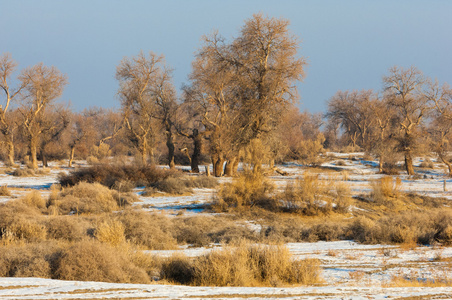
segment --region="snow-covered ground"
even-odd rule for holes
[[[452,247],[418,247],[413,249],[384,245],[363,245],[350,241],[337,242],[291,243],[286,245],[293,255],[294,259],[315,258],[321,262],[323,283],[319,286],[301,287],[194,287],[154,284],[149,285],[67,281],[33,278],[0,278],[0,299],[210,299],[270,299],[274,298],[289,299],[376,299],[397,298],[426,299],[452,299],[452,287],[422,286],[424,282],[452,281]],[[332,180],[349,185],[354,195],[368,193],[371,189],[370,182],[381,177],[377,172],[377,162],[361,160],[362,153],[346,154],[334,153],[335,158],[344,162],[338,164],[335,160],[323,164],[321,170],[316,172],[321,180]],[[150,211],[165,211],[174,215],[181,211],[185,213],[203,213],[203,206],[211,201],[214,189],[195,189],[193,195],[175,196],[160,195],[153,197],[141,196],[142,188],[135,190],[141,201],[134,204]],[[413,192],[425,195],[452,199],[452,181],[438,163],[434,169],[417,169],[418,176],[412,179],[405,175],[398,175],[402,180],[400,191]],[[30,177],[15,177],[4,174],[0,175],[0,185],[8,185],[12,193],[9,197],[0,197],[0,202],[8,201],[33,189],[46,194],[52,184],[56,183],[58,173],[67,170],[54,167],[49,174]],[[289,174],[285,176],[274,175],[270,178],[281,188],[307,171],[294,162],[277,167]],[[168,256],[180,251],[191,258],[219,248],[219,244],[208,248],[196,248],[184,247],[179,250],[165,251],[148,251],[150,255]],[[396,277],[411,278],[413,287],[396,287]],[[221,182],[231,180],[225,177]],[[420,165],[419,158],[414,164]]]

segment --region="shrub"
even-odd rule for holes
[[[125,239],[136,245],[151,249],[161,250],[170,249],[175,249],[177,245],[176,241],[172,234],[173,228],[170,220],[166,217],[160,215],[147,213],[143,211],[128,210],[121,212],[117,215],[118,220],[123,224]]]
[[[80,182],[99,183],[110,188],[124,181],[129,181],[135,186],[149,185],[173,175],[176,172],[172,170],[164,170],[154,166],[131,165],[121,164],[99,164],[80,169],[73,171],[68,174],[60,174],[59,179],[60,184],[65,187],[68,186],[73,186]]]
[[[59,194],[60,199],[50,199],[48,204],[51,211],[53,209],[62,214],[77,213],[77,214],[84,213],[95,213],[110,212],[118,209],[118,205],[117,203],[120,199],[116,196],[116,192],[109,190],[108,188],[97,183],[92,184],[84,182],[80,182],[75,186],[64,190]]]
[[[82,239],[87,236],[87,231],[90,225],[85,219],[81,218],[77,218],[73,216],[55,216],[47,218],[45,224],[47,231],[47,239],[54,239],[72,241],[78,241]]]
[[[0,187],[0,196],[11,196],[11,193],[7,186],[8,185],[3,185],[1,186]]]
[[[215,250],[205,255],[196,258],[191,261],[185,257],[176,256],[168,259],[162,266],[162,277],[168,280],[181,283],[198,285],[203,286],[254,286],[259,285],[274,286],[297,283],[300,284],[311,284],[318,283],[320,270],[318,261],[314,260],[297,261],[293,261],[287,248],[283,246],[268,246],[256,245],[252,246],[242,242],[234,247],[227,247],[221,250]]]
[[[31,207],[35,207],[39,209],[43,209],[46,208],[46,200],[42,198],[41,193],[37,190],[33,190],[25,195],[22,199],[22,200],[26,205]]]
[[[50,242],[44,242],[46,243],[17,245],[5,247],[0,247],[0,253],[3,253],[0,257],[0,277],[31,277],[52,278],[52,270],[58,257],[60,252],[60,248],[56,243]]]
[[[18,168],[13,171],[12,175],[18,177],[26,177],[35,176],[35,173],[33,169],[32,168],[20,169],[22,168]]]
[[[328,189],[324,182],[319,180],[318,176],[308,174],[296,180],[295,184],[289,183],[287,185],[283,195],[284,206],[287,211],[300,213],[306,215],[318,215],[322,213],[327,213],[332,210],[331,197],[328,197]]]
[[[430,158],[426,157],[428,158],[426,158],[420,163],[420,167],[423,168],[433,169],[434,167],[434,165]]]
[[[232,183],[227,183],[221,186],[218,192],[216,201],[215,201],[214,205],[217,209],[226,210],[229,208],[236,208],[257,206],[267,208],[271,210],[276,209],[276,202],[271,198],[270,193],[272,193],[274,189],[274,185],[269,181],[259,172],[246,171],[236,178],[234,178]]]
[[[67,280],[98,281],[125,283],[149,283],[149,278],[145,271],[134,265],[127,256],[127,253],[122,252],[118,249],[116,249],[96,241],[88,240],[77,242],[68,248],[62,251],[55,273],[56,279]]]
[[[117,246],[125,241],[124,229],[124,225],[120,222],[115,220],[110,219],[103,222],[98,225],[95,232],[95,236],[100,242],[107,243],[113,246]]]
[[[164,179],[153,184],[152,186],[160,191],[171,194],[178,194],[178,195],[186,193],[191,193],[192,191],[191,187],[189,185],[189,181],[185,179],[178,177],[171,177]]]
[[[379,203],[383,203],[387,201],[391,198],[398,198],[400,194],[401,184],[401,179],[398,177],[394,179],[389,176],[385,176],[381,178],[370,183],[372,190],[371,197],[375,202]]]

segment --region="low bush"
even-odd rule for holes
[[[50,211],[56,211],[60,214],[81,214],[92,213],[96,214],[118,210],[120,202],[122,198],[118,197],[117,193],[98,183],[91,183],[81,182],[70,188],[64,189],[59,195],[58,199],[51,198],[48,202],[48,207]]]
[[[72,241],[79,241],[87,237],[87,233],[89,228],[91,228],[91,224],[83,218],[78,218],[74,216],[52,216],[47,218],[45,222],[45,226],[47,231],[47,238],[50,239]]]
[[[45,242],[44,243],[16,245],[4,247],[0,247],[0,268],[0,277],[30,277],[53,278],[53,270],[60,254],[61,248],[56,242]]]
[[[95,230],[95,236],[100,242],[107,243],[113,246],[117,246],[120,244],[125,242],[124,226],[121,222],[111,219],[103,221],[99,224]]]
[[[35,173],[33,169],[31,168],[24,168],[26,169],[16,168],[12,173],[13,176],[20,177],[26,177],[35,176]]]
[[[99,183],[110,188],[120,185],[121,182],[128,181],[129,186],[147,186],[171,176],[176,171],[161,169],[155,166],[150,166],[119,164],[99,164],[84,168],[78,169],[67,174],[61,174],[59,177],[59,182],[63,187],[76,185],[80,182]]]
[[[121,222],[124,228],[124,235],[126,240],[138,246],[149,249],[161,250],[174,249],[177,247],[177,243],[173,235],[173,228],[171,220],[164,216],[156,214],[151,214],[141,211],[128,209],[117,214],[117,220]]]
[[[0,187],[0,196],[11,196],[11,193],[7,186],[8,185],[3,185],[1,186]]]
[[[320,271],[318,260],[310,260],[296,261],[292,260],[290,253],[287,248],[283,246],[250,245],[243,242],[233,247],[227,247],[221,250],[215,250],[205,255],[189,260],[188,258],[178,256],[167,259],[162,266],[162,277],[172,282],[205,286],[278,286],[297,283],[298,284],[314,284],[320,281],[319,277]]]
[[[257,206],[270,209],[271,210],[276,210],[278,205],[271,195],[274,189],[274,185],[263,175],[260,172],[246,171],[239,176],[233,179],[232,183],[227,183],[221,186],[217,194],[217,198],[214,204],[214,208],[218,210],[225,211],[231,208],[239,209],[243,207],[250,207]]]
[[[55,278],[63,280],[100,281],[122,283],[149,283],[149,278],[144,270],[134,265],[130,260],[126,252],[106,245],[96,241],[90,240],[86,240],[77,242],[62,251],[55,272]]]

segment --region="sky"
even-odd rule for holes
[[[310,1],[296,0],[223,0],[131,0],[127,1],[111,0],[0,0],[0,54],[9,52],[19,64],[18,70],[41,62],[49,66],[54,66],[67,75],[69,83],[61,99],[77,111],[93,106],[109,108],[119,108],[118,83],[115,77],[116,67],[123,57],[135,56],[142,50],[164,55],[168,65],[172,67],[175,86],[179,91],[183,84],[189,84],[188,78],[195,53],[201,47],[201,37],[216,30],[229,41],[238,36],[245,21],[257,13],[290,20],[290,30],[300,41],[299,55],[307,60],[305,80],[297,84],[301,99],[297,107],[314,113],[326,111],[328,100],[339,90],[371,89],[381,92],[382,78],[394,64],[403,67],[417,66],[427,76],[452,85],[452,0],[378,0],[314,0]]]

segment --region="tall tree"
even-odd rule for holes
[[[25,93],[23,99],[22,107],[20,108],[23,118],[23,124],[26,137],[27,136],[31,157],[31,161],[33,168],[37,168],[37,149],[39,144],[39,140],[46,127],[41,126],[45,114],[45,110],[53,103],[53,101],[62,95],[64,88],[67,83],[67,77],[54,67],[48,67],[40,64],[24,69],[20,74],[19,78],[24,88]]]
[[[418,129],[424,119],[431,108],[428,97],[425,96],[425,85],[427,81],[420,71],[416,67],[411,67],[407,69],[401,68],[396,66],[391,68],[388,75],[383,77],[383,81],[385,89],[385,95],[389,104],[395,109],[398,116],[398,122],[401,132],[399,139],[399,148],[404,153],[406,170],[408,175],[414,175],[414,171],[412,157],[415,149],[418,136]]]
[[[153,98],[155,85],[159,71],[163,62],[163,56],[159,56],[151,51],[147,57],[142,51],[138,55],[131,58],[124,58],[117,68],[116,77],[119,82],[119,93],[125,125],[129,135],[130,140],[138,150],[141,156],[142,163],[147,165],[148,156],[150,152],[152,164],[154,159],[153,154],[155,146],[154,140],[155,140],[158,130],[155,118],[157,114],[157,107]]]
[[[204,37],[204,44],[197,55],[197,59],[194,64],[191,79],[194,84],[203,87],[201,99],[205,100],[204,112],[213,112],[209,118],[204,117],[205,124],[214,128],[210,136],[213,160],[216,176],[221,175],[222,162],[226,159],[231,160],[233,166],[236,152],[251,143],[251,141],[273,131],[280,120],[284,107],[298,99],[295,82],[302,79],[305,60],[297,57],[298,41],[288,30],[289,21],[285,19],[269,18],[257,13],[250,19],[245,21],[239,36],[230,43],[226,43],[222,37],[215,33],[210,36]],[[226,147],[232,148],[232,156],[228,158]]]
[[[21,91],[24,87],[24,82],[21,82],[14,88],[10,86],[11,76],[16,71],[17,63],[12,59],[10,54],[7,53],[0,56],[0,89],[3,90],[5,99],[2,101],[2,105],[0,105],[0,131],[4,137],[8,150],[8,159],[7,163],[10,165],[14,165],[15,156],[14,149],[14,129],[15,125],[9,117],[10,106],[12,101],[19,96]]]

